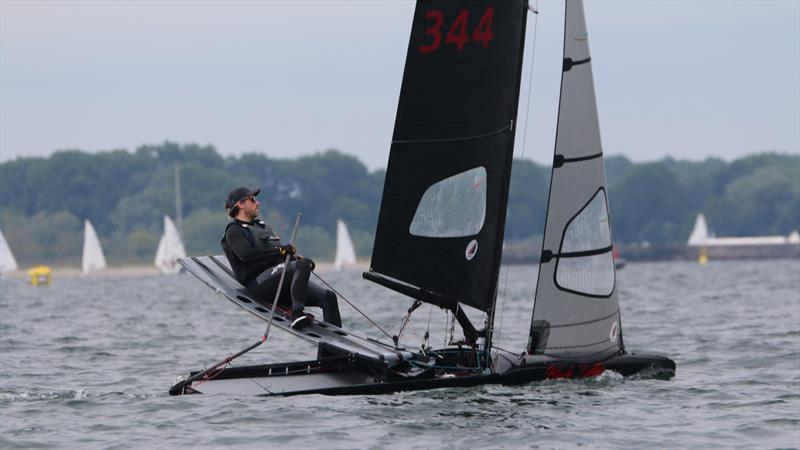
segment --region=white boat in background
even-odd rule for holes
[[[14,271],[18,269],[18,265],[16,260],[11,250],[9,245],[1,231],[0,232],[0,274],[8,273]]]
[[[692,231],[686,244],[691,247],[704,246],[753,246],[776,245],[796,244],[800,243],[800,235],[796,230],[787,236],[763,236],[741,237],[716,237],[713,232],[710,232],[703,214],[698,214]]]
[[[334,263],[334,268],[337,270],[341,270],[348,266],[355,265],[357,260],[354,245],[351,238],[345,223],[341,220],[337,220],[337,240],[336,253]]]
[[[703,214],[698,214],[692,232],[691,232],[687,242],[688,246],[695,246],[702,245],[711,238],[713,237],[709,232],[705,218]]]
[[[106,266],[106,262],[100,242],[94,228],[89,220],[85,220],[84,237],[82,256],[82,275],[85,275],[93,271],[104,269]]]
[[[181,266],[177,263],[177,259],[187,257],[186,252],[178,230],[170,217],[165,215],[164,218],[164,231],[160,240],[155,257],[154,264],[165,274],[176,274],[180,272]]]

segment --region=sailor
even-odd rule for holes
[[[225,208],[232,219],[227,225],[221,244],[238,281],[263,303],[271,306],[275,297],[282,271],[286,272],[278,304],[291,310],[292,328],[301,329],[313,322],[313,316],[304,312],[305,306],[313,306],[322,308],[324,321],[341,327],[341,321],[336,294],[331,291],[310,281],[310,275],[315,266],[312,260],[296,254],[296,248],[290,244],[282,245],[270,226],[258,218],[260,203],[256,197],[260,193],[260,189],[251,190],[245,187],[238,187],[227,194]],[[290,261],[285,265],[286,254],[290,255]]]

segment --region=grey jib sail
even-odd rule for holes
[[[564,56],[555,153],[542,254],[528,352],[556,356],[564,359],[594,361],[620,352],[622,345],[619,305],[615,289],[615,274],[605,177],[586,26],[582,1],[567,0],[565,15]]]
[[[461,302],[486,311],[491,307],[497,279],[513,150],[514,130],[519,92],[526,10],[526,1],[462,1],[418,1],[415,11],[371,264],[372,280],[378,274],[418,288],[426,294],[419,299],[446,306]]]

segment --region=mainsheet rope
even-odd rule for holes
[[[385,335],[390,339],[393,339],[393,336],[387,332],[378,324],[357,307],[349,300],[337,290],[315,272],[312,272],[316,278],[335,293],[339,298],[343,299],[346,303],[352,307],[360,314]]]

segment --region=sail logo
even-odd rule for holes
[[[282,263],[273,267],[271,271],[270,276],[272,276],[276,274],[283,270],[285,264],[283,263]]]
[[[618,334],[618,323],[616,320],[612,325],[610,331],[609,337],[611,342],[616,343]]]
[[[468,261],[472,260],[475,256],[477,252],[478,246],[478,241],[473,239],[473,240],[469,242],[466,248],[465,252],[465,256]]]

